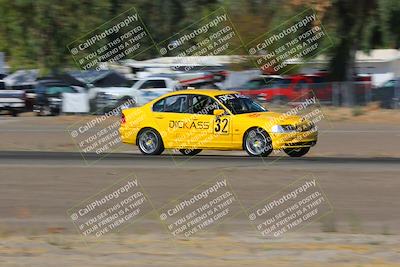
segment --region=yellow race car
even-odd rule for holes
[[[185,90],[173,92],[160,97],[140,107],[126,109],[122,111],[121,125],[119,130],[122,142],[137,145],[143,154],[152,155],[159,155],[166,149],[176,149],[185,155],[195,155],[204,149],[215,150],[245,150],[251,156],[267,156],[274,150],[284,150],[289,156],[298,157],[305,155],[317,141],[318,131],[311,121],[297,116],[272,112],[266,109],[252,99],[242,95],[238,92],[219,90],[202,90]]]

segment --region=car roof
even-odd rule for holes
[[[166,95],[170,95],[189,94],[198,94],[203,95],[214,96],[226,94],[239,94],[239,92],[230,90],[226,90],[210,89],[189,89],[185,90],[181,90],[172,92]]]

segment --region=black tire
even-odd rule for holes
[[[115,105],[113,109],[109,108],[111,109],[109,111],[113,110],[116,110],[117,111],[117,115],[120,116],[122,114],[122,110],[125,109],[131,108],[136,106],[136,102],[130,97],[124,97],[120,99],[119,99],[116,105]],[[103,112],[105,113],[108,112],[108,111]]]
[[[159,155],[164,151],[164,147],[162,139],[160,135],[155,129],[149,128],[145,128],[140,131],[137,138],[137,144],[141,153],[145,154],[146,155]]]
[[[19,113],[18,111],[14,110],[12,110],[11,113],[12,117],[18,117]]]
[[[250,156],[258,156],[265,157],[269,155],[273,150],[272,143],[272,141],[269,135],[264,129],[260,128],[252,128],[248,130],[244,136],[243,141],[243,147]]]
[[[310,147],[304,147],[302,148],[288,148],[284,149],[284,152],[291,157],[301,157],[308,153],[310,149]]]
[[[203,150],[201,149],[181,149],[179,150],[183,155],[188,156],[193,156],[200,153]]]
[[[124,108],[131,108],[136,106],[136,102],[130,97],[124,97],[120,99],[117,103],[116,108],[124,106]]]
[[[50,113],[49,116],[59,116],[61,113],[61,109],[50,109]]]
[[[50,107],[46,106],[42,106],[44,107],[41,107],[40,112],[41,116],[47,116],[51,115],[51,111]]]

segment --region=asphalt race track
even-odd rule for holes
[[[66,165],[70,164],[83,163],[83,165],[99,165],[115,164],[122,165],[126,164],[130,166],[154,165],[156,166],[172,164],[193,164],[197,166],[204,164],[208,166],[216,165],[235,166],[267,164],[278,163],[291,165],[292,164],[298,165],[301,164],[305,165],[316,164],[354,164],[358,165],[369,164],[400,164],[400,158],[384,157],[310,157],[292,158],[285,156],[271,156],[262,158],[258,157],[223,155],[206,155],[186,156],[164,152],[164,154],[156,156],[149,156],[138,153],[113,153],[106,155],[99,156],[94,153],[87,153],[83,155],[78,152],[65,152],[21,151],[0,151],[0,157],[1,163],[18,164],[35,164],[54,163],[61,162]],[[89,162],[86,164],[84,158]]]
[[[399,186],[400,158],[367,158],[315,157],[291,158],[285,156],[279,157],[255,158],[243,156],[199,155],[192,157],[164,154],[160,156],[148,156],[132,153],[113,153],[100,160],[95,154],[86,155],[86,163],[80,153],[64,152],[36,152],[32,151],[16,152],[2,151],[0,155],[0,211],[2,215],[0,223],[8,227],[24,229],[33,228],[39,230],[54,227],[60,227],[74,233],[72,222],[66,215],[66,211],[81,201],[100,192],[122,178],[133,175],[137,177],[150,196],[155,208],[159,208],[176,197],[193,190],[196,186],[220,175],[226,176],[245,208],[250,207],[278,192],[297,179],[311,175],[317,179],[333,206],[333,212],[328,219],[334,221],[338,232],[355,232],[354,228],[363,233],[382,233],[383,229],[389,229],[389,233],[398,233],[400,218],[398,203],[400,203]],[[242,231],[248,224],[245,218],[238,217],[230,226],[224,227],[228,231],[229,227],[234,226],[232,231]],[[322,223],[317,222],[303,229],[319,232]],[[144,221],[143,227],[152,227],[157,221]],[[19,219],[22,212],[24,219]]]

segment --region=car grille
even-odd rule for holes
[[[303,124],[299,124],[295,126],[296,131],[299,132],[303,132],[310,131],[313,127],[313,125],[309,123],[301,123]]]
[[[288,147],[293,146],[313,146],[317,143],[314,141],[310,141],[306,142],[299,142],[291,143],[287,143],[284,145]]]
[[[313,124],[309,123],[300,123],[302,124],[292,125],[282,125],[282,126],[286,131],[303,132],[309,131],[313,129]]]

